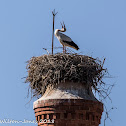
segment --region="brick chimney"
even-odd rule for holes
[[[65,83],[61,83],[56,86],[52,88],[48,86],[45,93],[41,98],[34,102],[33,108],[35,113],[36,120],[38,121],[38,126],[99,126],[103,109],[103,104],[96,99],[93,94],[91,88],[85,86],[85,85],[81,83],[67,82],[63,82]]]

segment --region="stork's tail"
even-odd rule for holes
[[[72,40],[71,44],[74,49],[79,50],[78,44],[77,46]]]

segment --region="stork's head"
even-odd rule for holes
[[[66,28],[64,23],[65,22],[61,23],[62,28],[62,32],[65,32],[66,30]]]

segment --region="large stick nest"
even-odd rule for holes
[[[44,55],[37,57],[33,57],[29,60],[27,65],[28,75],[25,81],[30,83],[30,87],[33,92],[33,96],[43,95],[46,90],[47,86],[51,84],[51,85],[55,85],[61,83],[59,82],[71,81],[76,82],[80,82],[87,85],[87,86],[92,87],[96,90],[97,90],[97,86],[103,84],[102,79],[106,72],[106,69],[103,69],[104,60],[102,63],[98,58],[95,59],[91,57],[83,55],[71,54],[67,54],[57,53],[59,54],[51,55]]]

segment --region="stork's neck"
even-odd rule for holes
[[[55,36],[59,36],[60,34],[60,32],[65,32],[66,30],[67,29],[63,29],[59,30],[61,29],[56,29],[55,32]]]
[[[56,29],[54,34],[56,35],[54,36],[59,36],[59,29]]]

